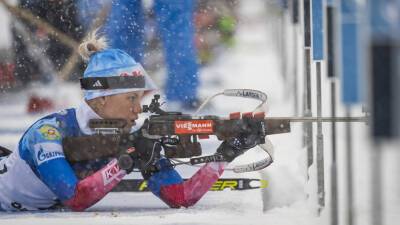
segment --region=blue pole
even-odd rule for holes
[[[323,60],[324,58],[324,36],[323,15],[323,0],[312,0],[312,39],[313,55],[313,59],[316,60]]]
[[[322,105],[321,82],[321,62],[324,57],[324,40],[323,7],[323,0],[312,0],[312,42],[313,58],[316,62],[316,67],[317,107],[317,117],[322,117]],[[323,143],[322,122],[317,122],[317,134],[316,136],[317,140],[316,151],[317,161],[316,159],[317,167],[317,186],[318,196],[319,212],[324,208],[325,204],[325,196],[324,157]]]
[[[360,93],[360,51],[361,39],[359,35],[359,23],[358,8],[356,0],[342,0],[340,9],[341,11],[341,48],[342,56],[341,54],[342,90],[342,101],[346,104],[350,105],[351,104],[359,103],[361,98]]]

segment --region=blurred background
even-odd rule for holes
[[[227,215],[228,211],[244,208],[236,222],[246,223],[246,219],[256,216],[255,224],[275,223],[280,224],[397,224],[400,219],[400,169],[399,119],[400,107],[399,89],[400,83],[400,1],[394,0],[152,0],[95,0],[0,0],[0,26],[2,30],[0,37],[0,144],[14,150],[22,133],[36,120],[47,113],[78,105],[83,98],[78,83],[86,66],[77,53],[77,46],[88,33],[97,28],[108,38],[111,47],[123,49],[140,62],[157,84],[163,99],[169,109],[192,112],[208,97],[225,89],[236,88],[258,89],[268,94],[268,117],[284,117],[292,122],[292,134],[272,136],[276,156],[275,165],[249,177],[260,177],[269,181],[269,187],[264,190],[245,195],[233,197],[231,206],[216,204],[216,198],[211,197],[200,210],[206,215],[217,208],[225,208],[215,216],[228,221],[236,221]],[[214,101],[205,112],[222,116],[234,111],[251,111],[255,104],[237,99],[223,98]],[[169,220],[148,220],[149,223],[175,223],[176,217]],[[231,195],[224,193],[225,200]]]

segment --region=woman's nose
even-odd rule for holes
[[[142,108],[140,104],[141,103],[135,103],[132,108],[132,112],[135,113],[139,113],[137,114],[142,113]]]

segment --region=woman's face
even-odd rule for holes
[[[101,117],[105,119],[126,119],[127,123],[126,129],[129,131],[131,127],[135,125],[135,120],[138,119],[138,115],[142,112],[141,102],[144,92],[142,91],[134,91],[136,92],[131,92],[120,94],[113,95],[109,96],[105,96],[102,103]]]

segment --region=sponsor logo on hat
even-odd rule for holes
[[[93,85],[93,87],[103,87],[102,82],[101,84],[100,80],[97,80]]]

